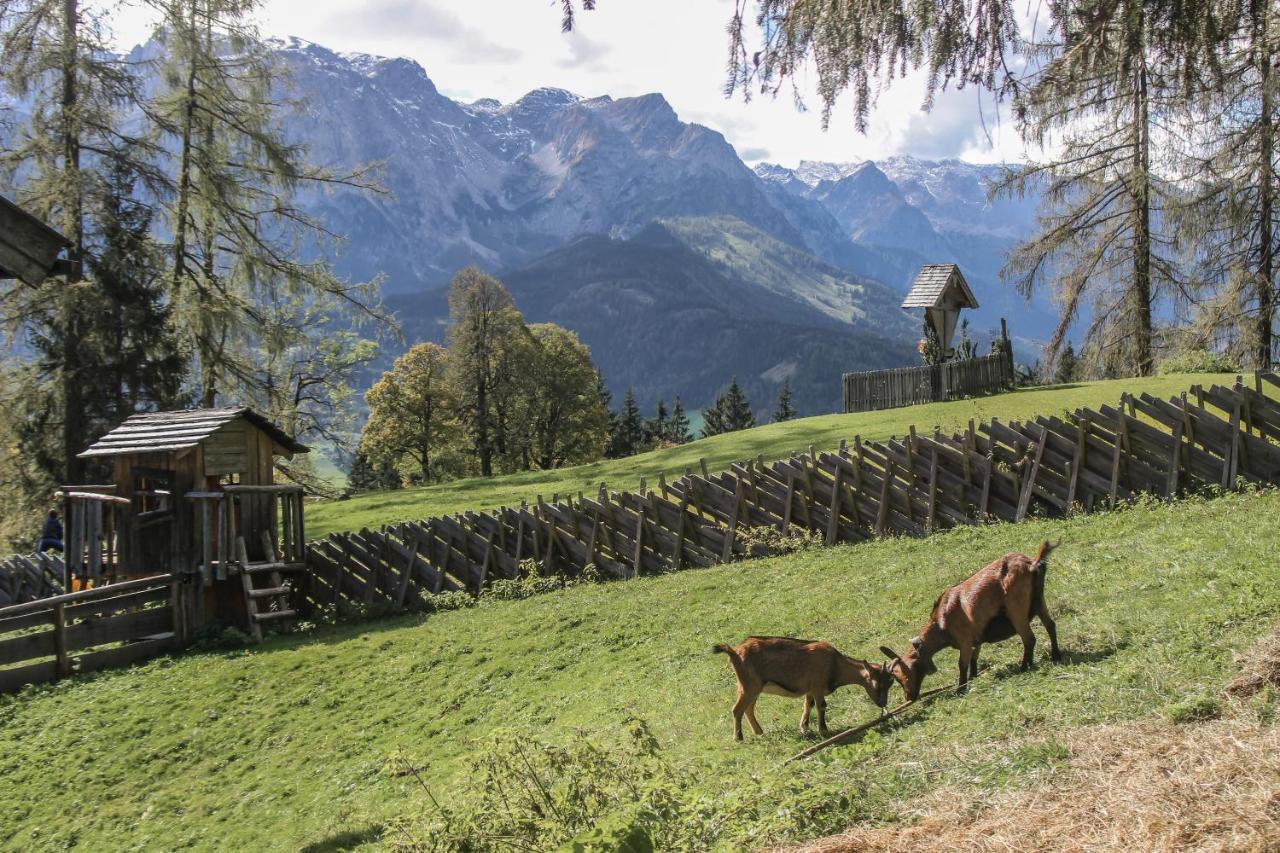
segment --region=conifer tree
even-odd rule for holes
[[[796,413],[792,405],[792,397],[791,390],[789,386],[789,380],[785,380],[780,389],[776,405],[772,417],[772,422],[777,423],[788,421],[796,418]]]
[[[41,337],[53,384],[41,384],[50,395],[42,406],[57,418],[50,426],[58,435],[60,446],[46,457],[52,473],[66,483],[81,482],[83,463],[75,456],[91,438],[92,426],[86,415],[86,391],[97,383],[96,365],[86,358],[81,343],[98,317],[83,305],[90,286],[86,284],[93,190],[112,161],[125,160],[141,172],[156,148],[145,139],[124,132],[119,112],[139,100],[137,79],[110,54],[101,14],[76,0],[5,0],[0,3],[0,85],[9,96],[32,105],[29,118],[10,135],[0,156],[0,176],[17,176],[21,181],[17,201],[69,239],[66,274],[46,280],[40,288],[13,287],[2,294],[6,315],[22,318],[24,329]]]
[[[1079,367],[1078,360],[1072,343],[1068,341],[1059,356],[1054,374],[1054,384],[1066,384],[1077,380]]]
[[[669,424],[669,417],[664,400],[660,400],[657,405],[655,416],[646,422],[645,429],[645,444],[650,448],[669,440],[668,432]]]
[[[690,431],[690,422],[679,396],[675,396],[671,414],[667,427],[667,439],[671,442],[678,445],[688,443],[694,439]]]
[[[637,454],[645,450],[645,421],[636,402],[632,389],[628,388],[617,421],[616,428],[610,438],[608,457],[613,458],[621,458]]]
[[[202,405],[213,406],[219,395],[245,396],[255,380],[252,333],[266,286],[294,295],[327,297],[332,308],[383,318],[374,301],[375,283],[351,284],[335,276],[322,255],[333,243],[324,227],[300,208],[294,198],[300,189],[334,184],[370,188],[365,169],[339,174],[309,165],[305,148],[286,140],[279,126],[280,103],[276,95],[283,73],[251,22],[260,0],[151,0],[162,16],[157,35],[165,49],[157,70],[164,86],[146,106],[146,115],[172,153],[171,192],[163,196],[171,242],[170,294],[194,355]]]
[[[703,438],[754,427],[756,422],[748,401],[734,377],[728,389],[723,394],[718,395],[713,406],[704,411]]]

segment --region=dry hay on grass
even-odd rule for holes
[[[1227,694],[1237,698],[1248,698],[1264,689],[1268,685],[1280,691],[1280,623],[1270,635],[1264,637],[1243,659],[1242,673],[1233,680],[1226,690]]]
[[[906,826],[859,828],[794,849],[791,853],[851,853],[855,851],[1116,851],[1280,851],[1280,728],[1238,718],[1188,725],[1151,721],[1084,728],[1067,736],[1070,758],[1052,779],[1029,788],[985,794],[968,789],[945,788],[923,798],[918,807],[902,813]]]

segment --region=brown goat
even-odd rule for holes
[[[872,702],[884,709],[893,678],[885,667],[845,656],[829,643],[784,637],[767,637],[751,636],[736,647],[723,643],[714,645],[712,652],[727,654],[738,680],[738,698],[733,708],[735,740],[742,741],[742,718],[745,713],[756,735],[764,733],[754,714],[754,707],[760,693],[805,699],[800,726],[801,733],[808,733],[811,706],[817,706],[819,730],[824,737],[828,734],[825,717],[826,695],[845,685],[856,684],[863,686]]]
[[[959,687],[964,690],[969,679],[977,676],[979,651],[984,643],[1002,641],[1016,634],[1022,638],[1024,649],[1022,668],[1025,672],[1032,664],[1036,640],[1031,627],[1032,619],[1038,617],[1049,635],[1052,660],[1060,661],[1055,624],[1044,602],[1044,587],[1048,555],[1054,546],[1045,540],[1040,546],[1034,559],[1018,553],[1008,554],[992,562],[963,582],[946,590],[936,601],[929,622],[917,637],[911,640],[911,648],[903,657],[884,645],[880,650],[891,659],[889,669],[902,686],[908,701],[917,698],[923,677],[937,671],[931,658],[945,647],[959,650]]]

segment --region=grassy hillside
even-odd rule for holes
[[[685,846],[715,843],[732,849],[835,832],[854,820],[888,820],[904,802],[952,784],[980,794],[1031,784],[1071,758],[1070,731],[1094,724],[1158,717],[1181,720],[1213,712],[1214,697],[1238,669],[1235,656],[1250,648],[1280,612],[1274,557],[1263,545],[1280,539],[1280,491],[1162,505],[1154,501],[1110,514],[954,531],[932,537],[845,546],[613,584],[580,586],[523,600],[275,638],[255,649],[191,654],[0,698],[0,848],[15,850],[64,849],[338,850],[395,845],[438,811],[417,781],[386,772],[393,754],[413,762],[436,801],[450,808],[484,793],[483,775],[465,767],[498,730],[552,743],[617,745],[627,739],[631,716],[647,720],[670,772],[683,774],[668,825]],[[901,646],[920,628],[938,591],[1005,551],[1030,549],[1044,536],[1063,540],[1049,570],[1048,595],[1067,660],[1050,665],[1042,630],[1037,671],[1017,673],[1017,642],[984,649],[984,672],[968,696],[942,699],[914,717],[806,763],[780,768],[778,763],[810,742],[796,734],[799,702],[764,696],[758,709],[766,736],[731,740],[732,676],[724,658],[707,653],[711,643],[759,633],[825,637],[853,655],[872,656],[880,642]],[[874,711],[861,694],[845,689],[832,698],[830,716],[835,727],[868,718]],[[954,652],[940,654],[936,686],[953,678]],[[623,789],[605,792],[625,803]]]
[[[904,434],[912,423],[925,432],[937,426],[948,432],[964,428],[970,419],[1023,419],[1039,414],[1056,414],[1082,406],[1114,405],[1124,391],[1144,391],[1163,398],[1186,390],[1194,383],[1230,382],[1234,377],[1224,374],[1193,374],[1140,379],[1113,380],[1025,390],[984,398],[858,414],[818,416],[720,436],[620,460],[608,460],[561,470],[528,472],[489,479],[477,478],[413,489],[364,495],[348,500],[316,504],[307,509],[308,532],[316,536],[466,510],[518,504],[522,500],[594,491],[605,481],[614,489],[635,488],[642,476],[654,484],[660,471],[670,478],[681,475],[688,466],[697,471],[699,458],[705,458],[710,470],[723,470],[731,463],[763,454],[768,461],[812,445],[827,450],[859,434],[869,440]]]

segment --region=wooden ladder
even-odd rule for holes
[[[275,549],[268,532],[262,531],[263,553],[268,556],[264,562],[250,563],[244,536],[237,537],[237,546],[241,578],[249,620],[251,636],[259,643],[262,639],[262,623],[267,622],[287,621],[296,618],[297,614],[290,601],[292,586],[284,580],[283,574],[302,570],[306,564],[285,562]],[[266,586],[255,586],[254,578],[266,578]]]

